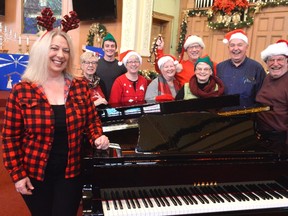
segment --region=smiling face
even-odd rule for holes
[[[98,60],[96,56],[92,56],[92,57],[86,59],[82,61],[81,66],[81,68],[85,77],[88,79],[92,79],[93,75],[96,71],[98,64]]]
[[[105,59],[105,57],[110,58],[114,58],[115,56],[117,47],[115,42],[113,41],[106,40],[108,41],[105,41],[103,45],[104,57]]]
[[[197,81],[200,83],[204,83],[208,82],[209,78],[212,74],[212,70],[209,64],[208,64],[204,62],[199,62],[201,63],[198,63],[195,69],[195,74],[197,78]]]
[[[125,65],[127,69],[128,72],[132,74],[138,73],[140,66],[140,61],[138,57],[139,56],[133,55],[131,55],[127,60],[126,65]]]
[[[268,57],[267,61],[266,61],[269,71],[269,73],[271,77],[276,79],[281,77],[282,76],[286,73],[287,73],[288,67],[288,58],[284,55],[276,55],[274,56]]]
[[[48,66],[48,68],[49,72],[54,73],[62,73],[65,69],[69,60],[70,54],[70,49],[67,42],[65,38],[59,35],[56,35],[52,40],[50,46],[48,57],[49,57]]]
[[[174,77],[176,72],[176,65],[175,67],[174,62],[173,60],[169,60],[163,64],[160,69],[162,74],[167,81],[173,80]]]
[[[246,56],[246,53],[248,48],[248,44],[241,39],[231,39],[228,46],[230,57],[232,61],[235,65],[240,65],[244,60]]]
[[[203,48],[204,47],[201,47],[199,43],[193,43],[191,44],[187,47],[186,52],[190,61],[195,61],[193,62],[197,61],[198,58],[202,56]]]

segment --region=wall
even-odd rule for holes
[[[178,30],[180,15],[180,5],[181,1],[179,0],[154,0],[154,5],[153,5],[155,13],[156,12],[157,12],[169,15],[174,17],[172,29],[171,34],[171,41],[170,54],[177,56],[176,52],[178,40]]]

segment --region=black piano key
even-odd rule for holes
[[[157,189],[153,189],[153,192],[159,201],[161,205],[161,206],[165,207],[166,205],[163,198],[159,193]]]
[[[161,196],[163,200],[167,206],[170,206],[170,204],[166,197],[161,189],[157,189],[158,193],[160,196],[160,198]]]
[[[123,207],[120,196],[119,191],[116,191],[116,201],[118,202],[120,209],[123,209]]]
[[[227,200],[225,201],[231,202],[235,202],[235,199],[226,192],[222,187],[218,186],[215,186],[213,187],[215,191],[219,194],[225,199]]]
[[[151,196],[154,200],[157,206],[160,207],[161,206],[160,202],[154,192],[153,189],[150,189],[149,191],[151,195]]]
[[[130,202],[133,209],[137,208],[136,207],[134,200],[132,199],[129,199]],[[132,197],[131,191],[129,189],[127,192],[128,197],[132,198],[130,197]]]
[[[177,188],[175,189],[178,194],[179,194],[181,198],[187,206],[188,205],[189,205],[190,202],[186,196],[186,195],[182,189],[183,188]]]
[[[288,198],[288,191],[284,188],[278,184],[276,183],[269,183],[268,186],[272,188],[272,189],[276,191],[280,194],[286,198]]]
[[[110,209],[109,201],[107,200],[109,200],[108,197],[107,193],[105,191],[104,193],[104,199],[106,204],[107,210],[111,210]]]
[[[193,196],[193,194],[192,196],[186,187],[185,187],[183,188],[182,188],[185,193],[187,197],[188,199],[189,197],[190,202],[193,204],[198,204],[198,202]]]
[[[235,198],[239,201],[245,201],[249,200],[248,197],[243,194],[242,193],[236,186],[230,185],[224,185],[223,188],[227,191]]]
[[[203,204],[209,204],[209,201],[200,190],[196,187],[189,187],[190,191],[191,189],[192,194],[196,195],[197,199]]]
[[[146,201],[146,198],[143,193],[142,190],[139,190],[138,192],[143,203],[146,209],[147,207],[148,209],[148,201]]]
[[[177,195],[173,190],[172,188],[168,188],[168,189],[170,193],[171,195],[172,193],[172,195],[177,203],[177,204],[181,206],[182,204],[181,200],[177,197]]]
[[[265,184],[258,184],[259,187],[264,190],[275,198],[278,199],[282,199],[283,197],[279,194],[277,193],[272,189]]]
[[[170,190],[167,188],[165,188],[164,191],[165,191],[172,202],[174,206],[177,206],[178,204],[174,197],[173,198],[173,194],[171,194]]]
[[[213,195],[213,197],[216,201],[218,203],[224,203],[224,199],[215,192],[215,190],[213,190],[213,186],[205,186],[205,189],[206,187],[208,194],[209,192],[212,197]]]
[[[208,187],[202,186],[204,187],[198,187],[200,188],[198,189],[202,191],[205,196],[206,194],[206,198],[207,197],[214,203],[218,202],[217,201],[217,199],[215,199],[213,195],[209,193],[208,189],[206,188]]]
[[[154,206],[151,200],[150,201],[150,196],[148,196],[148,192],[144,189],[143,192],[144,197],[147,198],[148,203],[151,208]]]
[[[126,191],[124,189],[123,194],[123,196],[128,209],[131,209],[131,206],[129,202],[129,198]]]
[[[116,197],[114,191],[111,191],[111,196],[113,203],[114,209],[117,210],[118,210],[118,206],[116,201]]]
[[[265,193],[266,192],[262,190],[255,184],[249,184],[245,186],[250,189],[252,191],[262,199],[265,200],[272,199],[272,198],[269,194]]]
[[[255,201],[255,200],[259,200],[261,199],[257,196],[250,190],[243,185],[237,185],[237,187],[251,199]]]
[[[132,197],[135,201],[137,207],[140,208],[141,208],[141,206],[137,198],[136,194],[134,190],[132,190]]]

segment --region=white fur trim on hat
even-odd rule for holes
[[[277,43],[269,45],[266,49],[261,52],[261,57],[263,61],[266,61],[268,57],[276,55],[283,55],[288,56],[288,47],[286,43],[284,42],[280,42],[282,43]]]
[[[232,34],[229,41],[231,41],[233,39],[241,39],[248,44],[248,40],[247,36],[241,33],[234,33],[236,34]]]
[[[141,65],[142,63],[142,58],[138,53],[134,51],[129,51],[131,52],[128,52],[122,60],[123,63],[126,67],[127,61],[130,57],[134,55],[138,57]]]
[[[199,37],[195,35],[190,35],[192,36],[189,36],[186,40],[184,44],[184,47],[185,51],[188,47],[188,46],[194,43],[198,43],[204,50],[205,46],[205,45],[202,39],[202,38]]]
[[[179,62],[171,57],[172,56],[164,56],[160,58],[157,63],[160,70],[161,68],[165,63],[169,61],[173,61],[174,65],[180,64],[179,63]]]

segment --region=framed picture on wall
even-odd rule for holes
[[[37,24],[36,17],[40,15],[42,9],[47,7],[51,8],[57,20],[54,24],[54,27],[60,26],[61,22],[62,8],[62,0],[23,0],[23,33],[26,34],[36,34],[40,31],[42,30]]]

